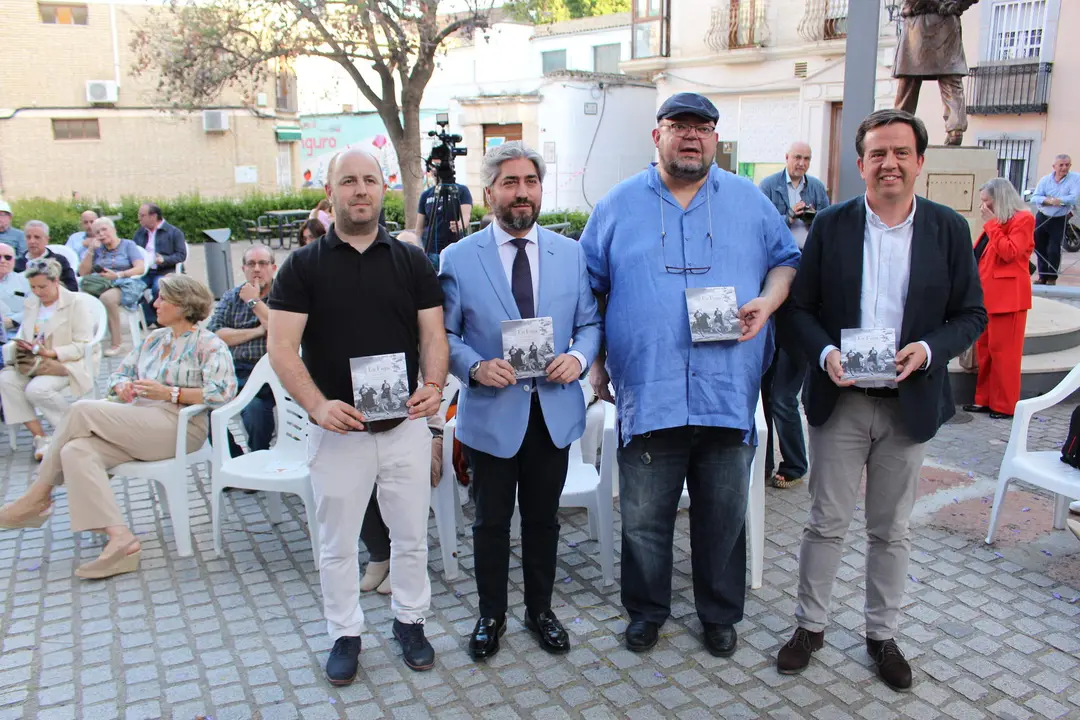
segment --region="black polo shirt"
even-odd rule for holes
[[[432,265],[418,247],[394,240],[382,226],[374,243],[363,254],[341,241],[332,225],[330,230],[315,242],[291,252],[277,273],[268,303],[271,309],[309,315],[302,338],[303,361],[317,387],[327,398],[353,404],[350,358],[404,352],[407,361],[410,393],[415,392],[419,367],[419,340],[418,311],[443,305],[443,295]]]

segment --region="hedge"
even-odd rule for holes
[[[325,196],[321,190],[312,189],[280,194],[252,194],[240,199],[213,199],[190,195],[166,200],[129,197],[113,204],[90,201],[48,200],[39,197],[12,201],[14,225],[20,227],[31,219],[41,220],[50,226],[51,243],[63,243],[71,233],[80,230],[79,215],[86,210],[93,210],[100,215],[123,216],[116,223],[120,237],[131,238],[138,226],[137,219],[140,204],[153,201],[160,206],[166,219],[184,232],[188,243],[202,243],[204,237],[201,230],[226,227],[233,229],[233,239],[246,239],[243,220],[253,220],[267,211],[312,208]],[[568,232],[580,233],[588,219],[588,214],[580,212],[543,213],[539,221],[544,225],[566,222],[572,224]],[[387,220],[405,227],[403,195],[398,192],[387,193],[384,205]],[[473,205],[471,220],[480,220],[488,210],[481,205]]]

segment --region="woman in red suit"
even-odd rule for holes
[[[1027,312],[1032,307],[1032,290],[1029,263],[1034,247],[1034,219],[1009,181],[1003,178],[995,178],[984,185],[980,190],[983,233],[975,247],[986,310],[989,317],[987,328],[976,343],[978,370],[975,404],[963,406],[966,411],[989,413],[993,419],[1011,418],[1020,393],[1021,381],[1021,367]]]

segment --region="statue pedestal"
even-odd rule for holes
[[[932,146],[927,149],[921,174],[916,181],[915,190],[916,194],[954,209],[968,220],[974,243],[981,233],[982,221],[979,209],[980,205],[979,188],[990,179],[998,176],[997,163],[997,154],[993,149],[965,146]]]

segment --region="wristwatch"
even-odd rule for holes
[[[260,299],[256,298],[247,301],[246,306],[249,310],[253,310],[256,305],[260,302]]]
[[[482,361],[478,361],[472,365],[469,370],[469,377],[471,381],[476,382],[476,375],[480,367]]]

